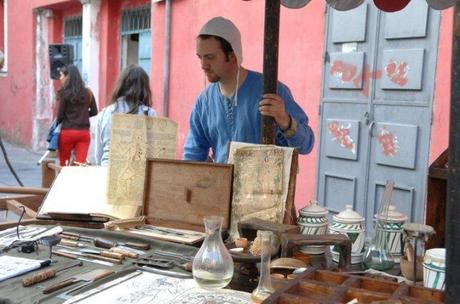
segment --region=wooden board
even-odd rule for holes
[[[224,218],[222,229],[227,229],[230,224],[230,208],[232,192],[233,165],[161,159],[148,159],[147,166],[144,202],[144,215],[148,224],[165,226],[200,231],[204,231],[203,216],[218,215]]]
[[[370,278],[325,270],[318,270],[313,267],[301,274],[283,287],[279,289],[271,296],[262,303],[266,304],[270,303],[277,304],[305,304],[316,303],[331,304],[348,303],[356,298],[359,303],[379,303],[379,301],[389,301],[383,303],[396,303],[427,304],[429,303],[436,304],[444,302],[444,292],[438,290],[420,287],[416,287],[405,284],[400,284],[386,280]]]

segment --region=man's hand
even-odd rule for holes
[[[284,131],[289,127],[290,118],[289,114],[285,110],[285,106],[284,102],[280,96],[276,94],[264,94],[259,104],[259,110],[262,115],[269,116],[273,117],[280,128]]]

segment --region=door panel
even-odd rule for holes
[[[403,11],[396,13],[382,13],[369,1],[357,8],[347,12],[328,11],[326,37],[326,60],[324,65],[321,112],[320,153],[318,169],[317,198],[322,204],[335,211],[344,210],[346,204],[352,204],[357,212],[366,218],[367,233],[373,233],[373,219],[379,208],[387,179],[395,182],[392,201],[398,210],[404,213],[414,222],[423,222],[425,203],[431,124],[431,118],[440,13],[428,8],[425,0],[413,0]],[[353,24],[347,27],[348,21]]]
[[[152,45],[151,36],[151,31],[145,31],[139,33],[139,64],[150,76],[151,58],[151,43]]]

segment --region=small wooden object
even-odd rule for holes
[[[313,303],[334,304],[349,303],[356,298],[357,303],[377,303],[380,301],[390,301],[385,303],[438,304],[444,302],[444,292],[437,290],[400,284],[386,280],[365,277],[353,275],[341,272],[336,272],[325,270],[318,270],[314,266],[286,283],[283,287],[279,288],[276,292],[262,303],[268,304],[309,304]]]
[[[147,224],[158,226],[168,227],[198,231],[204,231],[203,217],[213,215],[224,217],[222,228],[228,229],[230,222],[230,209],[232,189],[233,165],[163,159],[148,159],[146,173],[144,203],[144,214]]]
[[[281,246],[282,250],[281,257],[289,257],[293,255],[292,250],[297,246],[322,245],[337,245],[339,249],[340,257],[339,256],[338,270],[345,271],[349,269],[351,264],[351,254],[352,242],[347,236],[340,234],[312,235],[294,234],[285,233],[281,235]]]
[[[238,230],[241,237],[246,237],[249,241],[255,239],[258,230],[262,230],[271,231],[279,237],[284,233],[299,233],[299,226],[295,225],[278,224],[265,220],[258,219],[256,218],[252,218],[238,223]]]

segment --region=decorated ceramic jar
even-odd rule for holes
[[[446,252],[445,248],[434,248],[426,251],[424,258],[423,265],[423,275],[424,287],[439,289],[444,290],[445,286],[445,266]]]
[[[360,214],[353,210],[352,205],[346,205],[345,210],[334,216],[331,224],[329,228],[331,234],[343,234],[347,236],[352,242],[352,252],[351,263],[354,264],[362,263],[364,245],[365,235],[364,218]],[[339,262],[339,253],[335,246],[331,246],[331,250],[332,258],[335,262]]]
[[[399,263],[402,255],[403,243],[403,231],[402,226],[408,218],[407,216],[397,211],[394,205],[390,205],[388,208],[388,212],[387,216],[375,215],[376,220],[376,225],[380,225],[379,229],[380,228],[383,233],[383,237],[379,240],[382,242],[386,242],[386,247],[396,263]]]
[[[318,201],[312,200],[309,205],[301,209],[300,210],[300,215],[297,223],[300,228],[300,233],[306,235],[323,235],[327,233],[328,227],[328,220],[327,218],[328,210],[318,205]],[[326,246],[303,246],[298,249],[307,254],[324,254]]]

